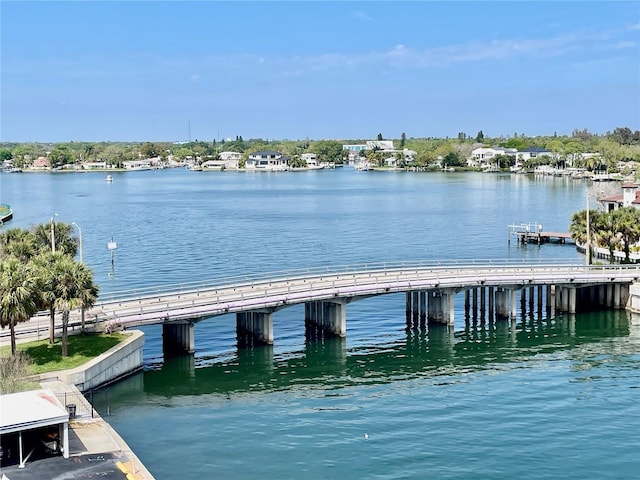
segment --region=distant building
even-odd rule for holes
[[[275,151],[259,151],[250,154],[245,163],[245,169],[249,170],[264,171],[285,171],[289,169],[289,157],[284,156],[280,153]]]
[[[45,157],[40,156],[35,159],[32,164],[31,168],[34,170],[49,170],[51,167],[49,159]]]
[[[640,208],[640,186],[635,184],[624,184],[622,187],[622,194],[599,199],[600,203],[604,206],[605,210],[609,212],[618,209],[618,208],[632,206],[636,208]]]

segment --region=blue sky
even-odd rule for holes
[[[531,135],[569,134],[576,128],[602,133],[623,125],[640,130],[640,2],[567,2],[417,2],[309,2],[109,1],[41,2],[1,1],[1,141],[154,141],[209,140],[232,137],[275,139],[366,139],[381,133],[386,137],[455,137],[460,130],[474,136],[481,128],[487,136],[512,135],[516,132]]]

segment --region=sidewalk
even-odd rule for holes
[[[93,411],[93,418],[89,416],[70,420],[69,452],[71,457],[91,454],[93,455],[111,453],[119,454],[120,463],[124,465],[126,472],[134,476],[126,478],[141,480],[153,480],[154,478],[122,438],[97,412]],[[68,385],[59,381],[46,381],[41,383],[42,387],[50,390],[56,394],[62,395],[67,394],[72,395],[76,398],[84,398],[78,389],[73,385]],[[88,401],[84,400],[87,404],[82,406],[83,409],[92,409]]]

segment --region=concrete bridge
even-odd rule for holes
[[[406,316],[408,328],[420,328],[431,322],[453,325],[455,296],[464,292],[465,316],[478,314],[497,319],[516,318],[519,293],[521,305],[525,304],[528,295],[530,308],[553,315],[557,312],[575,313],[579,311],[598,308],[625,308],[630,301],[630,288],[640,277],[640,267],[620,265],[588,266],[558,261],[543,261],[536,263],[521,263],[506,261],[469,261],[465,263],[428,264],[424,263],[383,264],[284,272],[268,275],[239,277],[208,283],[195,283],[160,287],[102,295],[99,302],[86,313],[86,320],[102,324],[109,328],[125,328],[153,324],[162,324],[165,350],[190,352],[194,350],[194,323],[206,318],[235,312],[239,346],[273,342],[273,313],[295,304],[304,304],[306,330],[310,336],[325,335],[346,336],[346,306],[351,302],[372,296],[396,293],[406,293]]]

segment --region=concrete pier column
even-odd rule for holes
[[[537,313],[538,317],[542,317],[543,301],[543,290],[544,286],[540,285],[539,285],[537,289]]]
[[[309,327],[316,330],[318,334],[328,334],[332,336],[344,337],[346,334],[346,302],[335,300],[329,301],[321,301],[307,302],[305,305],[305,324]]]
[[[417,326],[420,312],[419,311],[420,304],[419,303],[419,291],[416,291],[412,292],[412,324],[414,327]]]
[[[427,292],[420,292],[420,327],[423,331],[427,325]]]
[[[495,288],[493,287],[489,287],[488,290],[488,315],[490,323],[493,319],[494,315],[495,293],[494,294]]]
[[[598,305],[601,307],[606,306],[606,285],[599,285],[598,288]]]
[[[621,291],[620,284],[615,284],[613,287],[614,292],[613,293],[613,308],[616,309],[620,309],[621,301]]]
[[[466,289],[464,293],[465,297],[464,303],[465,313],[465,319],[467,322],[470,316],[470,290]]]
[[[566,289],[568,294],[567,297],[568,309],[568,313],[573,314],[577,313],[576,312],[577,301],[576,303],[577,296],[577,288],[575,287],[567,287]]]
[[[420,301],[419,310],[420,326],[423,327],[426,325],[426,315],[427,317],[426,308],[427,301],[426,296],[426,292],[422,290],[419,294],[419,303]]]
[[[480,315],[483,320],[486,316],[486,287],[480,287]]]
[[[612,307],[613,303],[614,289],[612,284],[608,284],[607,287],[607,291],[606,298],[607,296],[606,305],[608,307]]]
[[[478,309],[478,289],[473,287],[472,292],[472,316],[477,319]]]
[[[162,325],[163,335],[163,351],[168,354],[173,354],[194,353],[195,349],[194,332],[194,323],[167,323]]]
[[[429,303],[428,321],[431,323],[441,323],[449,325],[453,325],[454,321],[454,308],[455,290],[450,291],[434,292],[430,292]]]
[[[407,292],[406,295],[406,311],[405,309],[407,327],[410,327],[411,322],[412,300],[412,292]],[[307,318],[308,317],[307,312],[307,308],[309,307],[309,303],[305,303],[305,318]]]
[[[529,313],[533,315],[534,310],[535,294],[535,287],[530,285],[529,290]]]
[[[511,296],[511,310],[509,318],[513,319],[517,318],[517,290],[515,289],[510,290]]]
[[[265,344],[269,345],[273,344],[273,314],[269,311],[251,311],[249,312],[240,312],[236,314],[237,333],[238,343],[238,347],[249,347],[260,344]]]
[[[507,292],[502,288],[498,288],[495,293],[495,299],[496,319],[503,319],[509,317],[509,312],[507,298]]]

